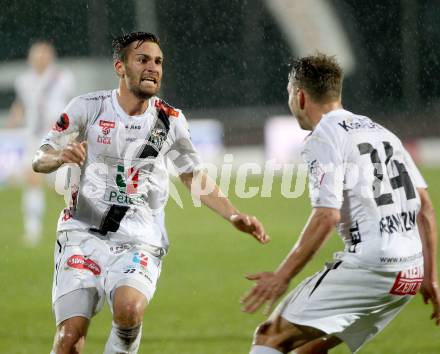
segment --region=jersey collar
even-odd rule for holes
[[[118,114],[122,117],[139,120],[145,119],[148,115],[150,115],[155,111],[154,102],[155,97],[150,98],[148,103],[148,107],[144,113],[140,115],[131,116],[126,113],[120,105],[117,98],[117,94],[118,90],[116,89],[115,88],[112,92],[112,98],[113,104]]]

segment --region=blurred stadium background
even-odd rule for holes
[[[206,160],[221,164],[225,153],[233,154],[235,166],[250,161],[262,164],[274,158],[283,163],[296,161],[301,132],[288,112],[286,91],[288,64],[292,56],[312,53],[317,49],[337,56],[345,69],[344,108],[367,115],[393,130],[402,137],[411,153],[426,175],[436,204],[440,209],[440,79],[440,3],[427,0],[365,0],[231,0],[227,1],[191,0],[70,1],[50,0],[0,1],[0,30],[2,41],[0,49],[0,241],[2,245],[0,253],[0,353],[48,353],[54,329],[50,306],[50,292],[52,272],[52,250],[56,219],[64,201],[47,186],[48,209],[46,213],[44,242],[35,249],[25,249],[21,243],[21,186],[16,183],[25,146],[20,130],[3,130],[14,95],[14,80],[26,67],[26,57],[30,44],[38,39],[49,39],[57,48],[60,64],[75,73],[76,94],[117,87],[117,79],[111,64],[111,39],[127,31],[142,30],[155,32],[161,38],[165,61],[162,97],[171,104],[183,110],[190,121],[194,141],[201,148]],[[272,198],[238,199],[230,190],[230,195],[242,209],[259,215],[274,239],[271,245],[263,249],[240,237],[208,211],[194,208],[186,198],[182,209],[171,203],[168,209],[168,226],[172,244],[171,254],[167,258],[157,295],[146,315],[142,353],[214,353],[235,354],[247,352],[253,328],[264,317],[243,315],[239,310],[238,298],[249,285],[243,279],[244,273],[273,269],[288,250],[300,231],[309,210],[307,196],[288,200],[279,194],[280,180],[276,178]],[[360,353],[435,354],[440,348],[439,332],[428,320],[430,313],[418,297],[395,323]],[[92,326],[86,353],[98,353],[102,350],[110,323],[109,311],[100,314]],[[304,271],[304,276],[320,268],[322,263],[341,243],[334,237],[320,256]],[[261,186],[261,177],[255,175],[248,185]],[[334,353],[348,353],[344,347]]]

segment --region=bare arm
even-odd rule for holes
[[[280,265],[276,272],[264,272],[248,276],[248,280],[256,280],[257,284],[247,293],[243,299],[243,310],[247,312],[254,312],[266,302],[268,302],[268,312],[277,299],[287,290],[290,280],[301,271],[303,267],[307,264],[329,236],[340,219],[340,214],[339,210],[330,208],[314,208],[312,213],[302,233],[291,251]]]
[[[266,233],[262,224],[256,217],[241,213],[234,207],[230,201],[221,191],[214,181],[204,172],[200,172],[196,175],[189,173],[180,174],[180,178],[184,185],[190,190],[192,194],[199,198],[202,203],[221,216],[233,224],[235,228],[243,232],[250,234],[261,243],[267,243],[270,239]]]
[[[421,290],[422,295],[426,304],[431,301],[433,308],[432,318],[435,319],[437,325],[440,325],[440,293],[438,284],[437,263],[437,228],[434,211],[428,192],[424,189],[418,189],[421,201],[421,209],[417,217],[417,221],[423,248],[424,266],[424,279]]]
[[[50,173],[56,171],[62,164],[67,163],[75,163],[81,166],[85,160],[86,156],[86,150],[87,144],[86,142],[78,143],[73,142],[68,144],[65,149],[57,150],[49,145],[43,145],[37,152],[33,160],[32,165],[34,171],[40,173]]]
[[[24,120],[24,108],[21,102],[17,100],[15,100],[11,106],[11,107],[9,111],[9,116],[5,124],[6,128],[16,128],[22,125]]]
[[[305,265],[311,260],[313,256],[320,248],[329,236],[340,219],[340,214],[339,210],[330,208],[314,208],[308,222],[298,240],[291,251],[286,258],[281,264],[276,272],[281,277],[289,281],[300,272]]]

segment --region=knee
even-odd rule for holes
[[[255,345],[259,345],[272,348],[284,353],[284,352],[288,352],[287,348],[288,346],[286,342],[286,337],[281,331],[277,330],[272,322],[266,322],[258,326],[254,334],[254,338],[253,343]]]
[[[144,306],[143,302],[133,301],[132,302],[128,302],[120,304],[114,308],[114,321],[119,327],[129,328],[137,326],[141,324],[143,318]]]

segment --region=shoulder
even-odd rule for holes
[[[101,102],[106,100],[110,100],[112,96],[112,90],[100,90],[102,91],[97,91],[84,94],[76,97],[76,99],[86,102]]]
[[[103,103],[107,100],[110,102],[111,96],[111,91],[97,91],[77,96],[72,99],[67,106],[66,109],[69,113],[76,113],[84,116],[83,118],[90,116],[94,116],[101,108]]]
[[[303,151],[304,155],[310,154],[315,155],[328,154],[333,151],[334,152],[342,153],[346,144],[347,137],[341,125],[345,121],[351,119],[352,113],[341,108],[340,110],[331,111],[323,116],[318,124],[310,135],[305,140],[304,149]]]
[[[80,105],[87,108],[98,107],[99,107],[106,101],[110,102],[111,100],[112,91],[110,90],[106,90],[104,91],[100,91],[92,92],[80,95],[75,97],[71,100],[70,105]]]
[[[181,109],[179,109],[171,105],[161,98],[155,96],[152,101],[155,107],[158,111],[160,110],[164,111],[167,116],[169,119],[174,118],[180,118],[185,119],[185,117]]]
[[[35,79],[35,74],[30,70],[28,69],[26,70],[16,77],[15,81],[15,85],[16,89],[22,89],[26,87],[29,87],[30,83],[32,84],[33,83]]]
[[[61,82],[67,84],[71,85],[74,83],[75,79],[75,77],[73,73],[69,68],[62,66],[56,66],[55,69],[56,79]]]

